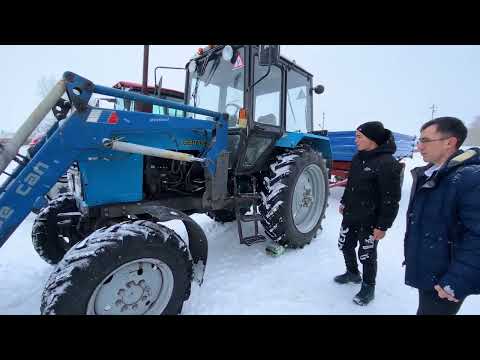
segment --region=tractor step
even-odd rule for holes
[[[260,221],[264,218],[259,214],[247,215],[241,215],[240,213],[240,218],[242,222],[249,222]]]
[[[244,244],[250,246],[253,244],[267,241],[264,235],[259,234],[259,222],[263,219],[261,215],[258,211],[258,203],[261,198],[260,194],[256,192],[256,178],[252,176],[253,193],[239,193],[235,177],[234,180],[235,210],[236,215],[240,244]],[[253,210],[252,214],[246,215],[241,214],[240,209],[240,204],[239,199],[246,199],[250,200]],[[249,222],[253,222],[255,226],[254,229],[254,234],[251,236],[243,236],[242,223],[247,223]]]
[[[266,242],[264,241],[268,240],[263,235],[259,234],[257,235],[256,235],[245,237],[243,239],[243,244],[250,246],[256,243]]]
[[[259,200],[261,198],[260,194],[256,193],[240,193],[242,194],[238,194],[237,196],[242,199]]]

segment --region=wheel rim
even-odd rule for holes
[[[296,183],[292,200],[292,214],[295,227],[302,233],[307,233],[313,230],[319,221],[325,200],[325,181],[321,170],[319,166],[315,164],[311,164],[304,169],[298,178]]]
[[[94,315],[127,315],[160,314],[163,312],[168,304],[173,292],[174,282],[173,274],[168,265],[158,259],[144,258],[129,262],[119,267],[106,276],[96,288],[90,298],[87,309],[87,314]]]

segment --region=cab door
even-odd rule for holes
[[[256,84],[253,88],[250,86],[249,94],[246,93],[248,114],[247,135],[245,143],[240,152],[239,162],[237,164],[237,173],[249,173],[258,171],[269,157],[274,147],[275,142],[283,135],[285,126],[285,95],[285,83],[284,66],[280,63],[271,65],[270,72],[268,72],[268,66],[260,66],[258,51],[253,47],[250,55],[249,84]]]

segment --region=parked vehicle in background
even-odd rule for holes
[[[334,187],[338,186],[345,187],[351,165],[352,158],[357,152],[357,148],[355,142],[355,131],[329,131],[323,130],[315,132],[328,137],[330,140],[332,152],[332,160],[329,167],[330,171],[330,187]],[[393,156],[400,161],[406,158],[412,158],[414,151],[415,151],[416,137],[404,134],[393,132],[397,149],[397,150]],[[402,175],[402,184],[403,182],[403,172],[405,168],[405,164],[401,162],[403,166]]]

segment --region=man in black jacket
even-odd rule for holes
[[[357,127],[355,142],[359,152],[353,157],[346,187],[341,202],[339,210],[343,217],[338,244],[339,248],[343,253],[347,269],[345,273],[334,278],[337,283],[344,284],[351,282],[356,283],[362,282],[361,289],[352,300],[359,305],[365,305],[374,299],[375,282],[377,271],[377,245],[379,240],[383,238],[397,216],[401,194],[401,186],[400,181],[402,170],[401,164],[393,157],[396,147],[393,135],[390,130],[384,128],[382,122],[368,122]],[[358,242],[359,246],[358,257],[363,266],[363,281],[358,269],[355,250]]]

